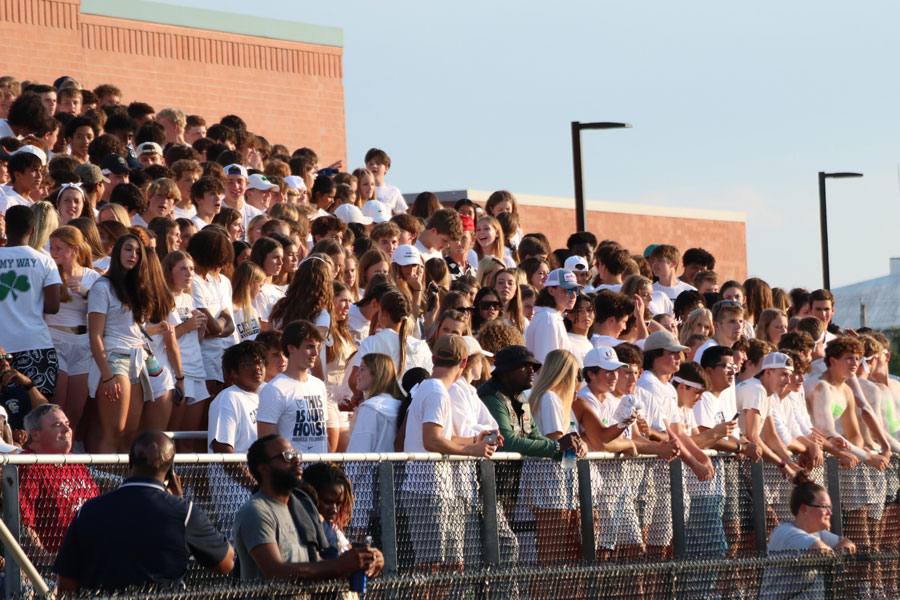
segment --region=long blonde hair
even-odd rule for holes
[[[245,322],[250,323],[254,317],[261,318],[256,313],[253,306],[253,302],[254,298],[251,297],[251,291],[253,284],[261,284],[265,283],[267,278],[265,273],[261,267],[251,261],[244,261],[235,271],[232,278],[233,292],[233,298],[232,302],[235,309],[240,309]]]
[[[388,355],[377,353],[371,353],[364,356],[361,360],[372,373],[372,383],[369,389],[365,393],[366,399],[382,394],[386,394],[394,398],[399,399],[403,399],[403,394],[397,381],[397,368],[392,358]]]
[[[715,330],[714,320],[711,311],[706,308],[697,308],[690,313],[683,323],[679,332],[679,340],[682,344],[686,345],[687,340],[691,335],[695,326],[703,321],[707,321],[710,327],[709,333],[707,337],[713,337]]]
[[[548,392],[553,392],[561,399],[561,411],[559,421],[565,423],[569,421],[571,409],[577,384],[578,364],[577,360],[573,354],[566,350],[558,349],[548,353],[532,388],[529,398],[529,405],[533,416],[539,414],[544,395]],[[566,433],[565,427],[562,433]],[[544,434],[549,432],[540,432]]]
[[[39,251],[43,250],[52,232],[58,228],[59,224],[58,214],[55,207],[49,201],[41,201],[34,204],[33,209],[35,217],[35,224],[33,232],[29,239],[28,245],[34,249]]]

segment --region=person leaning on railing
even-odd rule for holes
[[[532,457],[558,457],[563,452],[571,448],[583,453],[584,446],[577,433],[569,433],[556,440],[552,440],[542,435],[539,430],[530,423],[522,404],[518,399],[519,395],[532,386],[535,372],[541,365],[526,347],[515,345],[505,348],[496,354],[492,377],[478,388],[479,396],[497,422],[503,441],[497,451],[518,453]]]

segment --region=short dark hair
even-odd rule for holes
[[[24,173],[25,170],[30,168],[41,167],[43,164],[40,158],[29,152],[21,152],[11,156],[7,164],[7,169],[13,181],[15,181],[15,173]]]
[[[166,144],[166,136],[164,127],[160,123],[150,120],[143,123],[135,134],[134,143],[135,147],[146,142],[154,142],[158,144],[162,147]]]
[[[686,361],[681,363],[680,367],[675,376],[692,383],[703,385],[705,390],[709,388],[709,381],[707,376],[700,365],[691,361]],[[677,388],[678,382],[672,381],[673,385]]]
[[[675,299],[673,305],[673,310],[676,318],[688,309],[694,310],[699,302],[700,307],[705,307],[705,300],[704,296],[695,290],[684,290]]]
[[[607,290],[601,290],[595,297],[594,302],[595,322],[599,323],[605,321],[611,317],[618,319],[629,315],[634,312],[634,301],[623,294]]]
[[[346,227],[342,221],[336,217],[331,215],[327,216],[323,216],[316,219],[311,223],[310,232],[314,238],[326,236],[330,231],[345,231]]]
[[[245,340],[226,349],[223,354],[222,361],[222,365],[223,373],[237,373],[240,363],[247,358],[259,360],[265,362],[266,358],[266,347],[258,341],[252,340]]]
[[[17,237],[27,236],[35,226],[35,214],[31,207],[20,205],[15,205],[8,209],[5,216],[6,226],[7,233]]]
[[[103,128],[106,133],[113,133],[122,131],[126,131],[133,134],[137,131],[138,127],[137,121],[127,115],[114,114],[114,115],[109,116]]]
[[[233,129],[229,126],[219,123],[213,125],[208,128],[206,137],[220,143],[226,143],[230,141],[231,143],[236,144],[236,137]]]
[[[807,331],[797,330],[783,334],[779,340],[778,345],[779,350],[786,351],[786,350],[795,351],[801,353],[806,353],[812,351],[815,346],[815,341]]]
[[[585,231],[581,232],[576,232],[570,235],[567,240],[566,245],[568,249],[573,250],[575,246],[585,244],[587,244],[595,248],[598,242],[596,235],[590,232]],[[588,259],[591,257],[583,257]]]
[[[247,452],[247,458],[248,468],[251,474],[258,483],[261,483],[259,470],[259,466],[269,461],[270,457],[266,448],[268,443],[273,440],[279,438],[278,434],[270,434],[257,439],[249,448]]]
[[[372,161],[390,168],[391,164],[391,160],[388,154],[383,150],[376,148],[372,148],[366,152],[364,163],[365,162],[366,164]]]
[[[83,116],[80,116],[73,119],[66,124],[64,132],[64,137],[67,139],[71,139],[76,133],[79,128],[87,126],[91,128],[95,136],[98,135],[99,131],[98,127],[95,121]]]
[[[721,361],[722,357],[734,355],[734,351],[730,348],[726,346],[715,345],[706,349],[703,353],[700,364],[704,368],[714,368]]]
[[[12,103],[8,111],[7,122],[12,127],[21,127],[31,131],[38,129],[44,121],[50,116],[39,95],[33,92],[24,91]]]
[[[207,177],[202,177],[191,186],[190,193],[191,199],[202,198],[207,192],[224,193],[224,186],[219,180],[213,177],[205,176]]]
[[[462,236],[462,222],[459,214],[454,209],[441,209],[434,212],[428,219],[425,226],[426,229],[435,228],[438,234],[447,235],[452,241],[458,241]]]
[[[834,305],[834,296],[829,290],[825,289],[817,289],[809,294],[809,306],[812,307],[813,303],[817,301],[830,301],[833,307]]]
[[[703,267],[703,270],[715,270],[715,258],[711,253],[702,248],[690,248],[684,252],[682,259],[683,265],[699,265]]]
[[[626,342],[618,344],[615,348],[616,355],[619,361],[627,364],[641,367],[643,360],[643,351],[637,345]]]
[[[126,111],[128,116],[135,121],[143,118],[149,115],[156,113],[155,109],[147,103],[134,101],[130,103],[127,107]]]
[[[255,341],[263,345],[267,351],[276,348],[281,352],[282,351],[281,344],[282,335],[280,331],[272,329],[273,330],[264,331],[260,332],[255,339]]]
[[[114,203],[122,205],[130,212],[134,212],[138,213],[143,211],[146,203],[143,193],[139,187],[133,183],[122,183],[115,186],[110,195],[110,203]]]
[[[288,346],[298,347],[305,341],[309,340],[319,342],[323,342],[323,336],[315,325],[311,322],[307,320],[297,320],[291,322],[284,327],[282,335],[282,350],[286,357],[289,353]]]
[[[192,236],[188,244],[188,253],[193,257],[195,264],[204,269],[224,268],[233,263],[234,257],[234,249],[230,239],[219,227],[206,227]]]

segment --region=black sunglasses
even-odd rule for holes
[[[482,300],[480,303],[480,308],[483,310],[498,309],[501,307],[501,303],[498,301],[492,301]]]

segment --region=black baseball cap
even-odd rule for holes
[[[121,155],[112,153],[103,158],[100,165],[101,170],[104,175],[112,174],[121,175],[131,172],[126,161]]]
[[[518,345],[508,346],[497,352],[495,357],[493,373],[501,373],[517,369],[526,364],[532,364],[536,369],[540,368],[541,364],[534,356],[532,352],[524,346]]]

